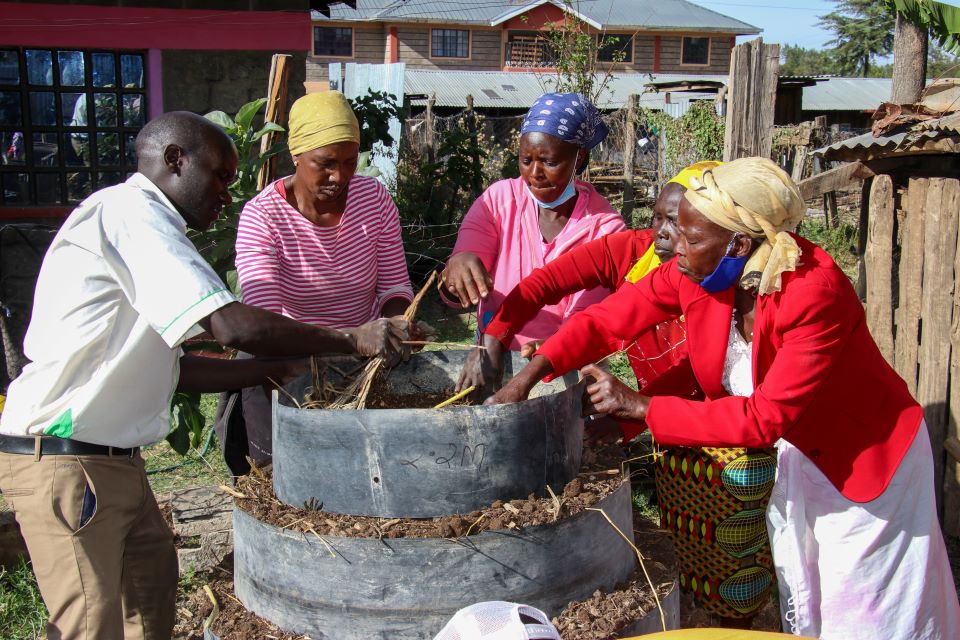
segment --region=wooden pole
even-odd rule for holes
[[[471,153],[472,179],[471,189],[473,197],[477,197],[483,190],[483,183],[481,159],[478,152]],[[471,140],[472,148],[477,150],[478,144],[478,133],[475,113],[474,108],[474,100],[473,95],[466,95],[467,113],[466,124]]]
[[[780,49],[779,45],[764,45],[761,37],[734,47],[731,59],[728,84],[729,92],[724,149],[724,161],[753,156],[769,157],[771,152]]]
[[[622,215],[628,227],[632,225],[632,213],[635,205],[634,176],[634,162],[637,143],[636,124],[636,116],[638,96],[632,93],[627,99],[625,130],[623,144],[623,171],[624,189]]]
[[[428,100],[426,109],[424,126],[426,127],[425,135],[425,139],[427,151],[428,162],[432,164],[435,160],[435,133],[434,110],[436,99],[435,93],[433,93]]]
[[[901,246],[899,272],[899,305],[895,314],[896,327],[895,370],[905,381],[911,394],[917,396],[918,359],[920,328],[924,247],[924,208],[928,183],[927,179],[913,178],[908,181],[908,188],[903,200],[905,215],[901,229]]]
[[[889,175],[878,175],[873,181],[870,191],[868,230],[868,238],[864,257],[867,271],[867,294],[866,315],[868,327],[881,353],[888,362],[894,363],[894,355],[892,277],[893,269],[894,194],[892,180]]]
[[[823,195],[825,222],[826,228],[833,228],[837,226],[838,210],[836,191],[831,191]]]
[[[282,126],[286,126],[288,87],[291,55],[286,54],[273,54],[271,64],[271,69],[268,87],[268,99],[266,107],[265,121],[273,122]],[[258,190],[262,190],[275,177],[277,165],[277,157],[275,156],[263,164],[258,175]],[[272,132],[261,138],[261,154],[265,153],[275,142],[278,134]]]
[[[945,460],[945,466],[943,486],[943,524],[945,532],[949,535],[956,536],[960,535],[960,441],[958,437],[960,433],[960,289],[955,283],[953,297],[953,318],[950,333],[951,358],[950,365],[949,410],[946,432],[947,438],[944,446],[950,457]],[[960,250],[958,250],[954,265],[954,279],[960,275]],[[960,249],[960,238],[958,238],[958,249]]]
[[[938,509],[943,507],[944,457],[942,446],[947,434],[949,376],[950,368],[945,365],[951,361],[951,346],[949,338],[952,325],[954,273],[958,235],[958,210],[960,206],[960,182],[955,179],[933,178],[929,182],[924,211],[924,254],[921,339],[919,354],[919,374],[916,400],[923,406],[932,446],[936,453],[934,459],[934,481],[937,492]]]

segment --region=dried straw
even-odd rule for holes
[[[364,368],[361,376],[352,381],[327,408],[334,409],[364,409],[370,390],[375,379],[385,362],[383,358],[378,357],[370,360]],[[434,271],[416,295],[404,313],[403,318],[409,322],[413,320],[421,301],[432,285],[437,275]]]

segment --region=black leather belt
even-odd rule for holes
[[[4,435],[0,435],[0,452],[28,455],[99,455],[132,457],[139,451],[139,447],[129,448],[120,448],[94,444],[64,438],[45,436],[31,436],[23,437]]]

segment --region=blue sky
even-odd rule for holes
[[[817,26],[820,16],[832,11],[836,5],[828,0],[690,0],[694,3],[764,29],[762,35],[765,41],[782,44],[796,44],[809,48],[823,48],[831,38],[831,34]]]

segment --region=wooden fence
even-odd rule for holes
[[[955,283],[960,270],[960,253],[958,249],[958,228],[960,224],[960,180],[942,177],[910,177],[898,183],[890,174],[877,174],[865,188],[867,222],[864,261],[866,277],[866,311],[868,326],[883,355],[905,381],[910,391],[923,407],[934,453],[934,472],[944,529],[951,535],[960,535],[960,466],[944,453],[949,441],[957,436],[957,425],[960,420],[960,292]]]

